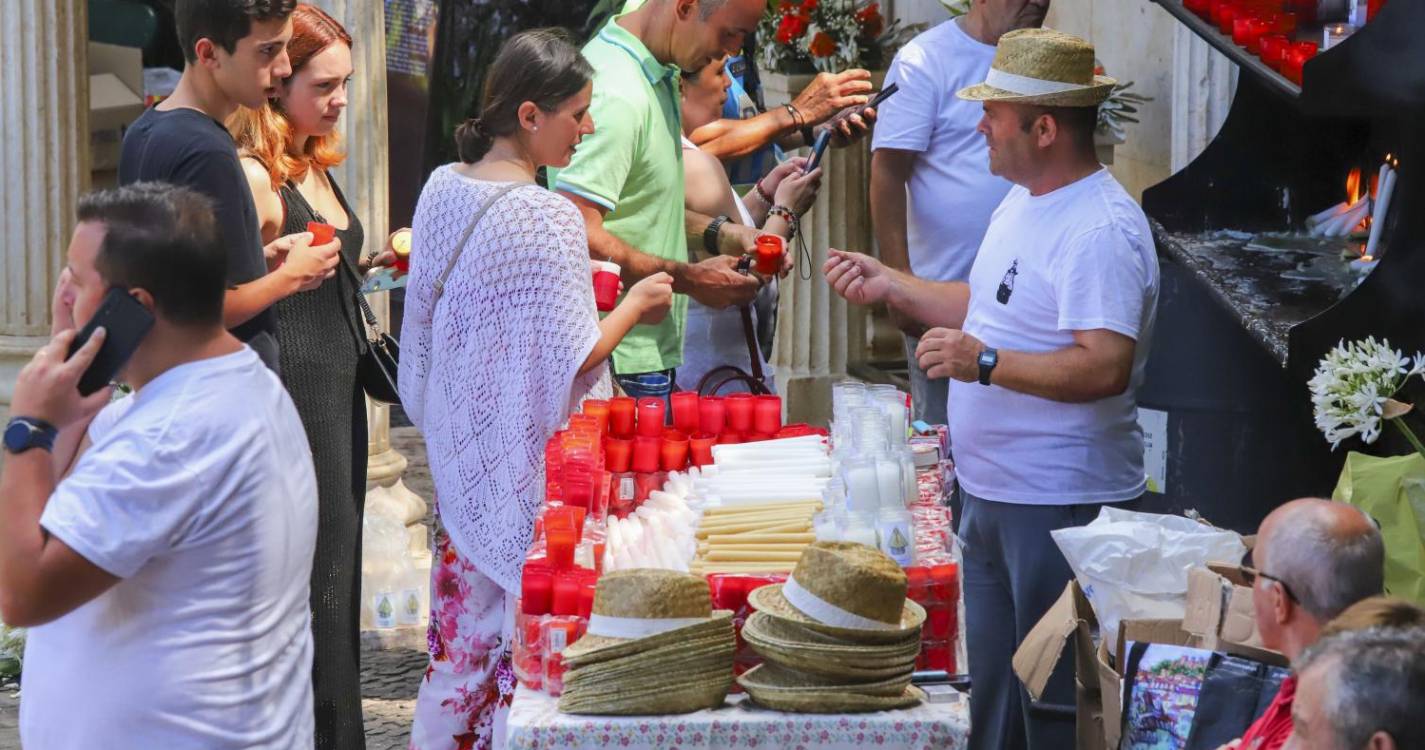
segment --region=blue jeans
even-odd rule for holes
[[[614,379],[622,390],[629,396],[634,398],[655,397],[662,398],[667,405],[666,413],[667,419],[671,420],[671,404],[669,397],[675,386],[676,380],[676,369],[633,374],[624,374],[614,373]]]
[[[1029,697],[1011,667],[1012,655],[1032,627],[1056,601],[1073,574],[1050,534],[1052,530],[1085,525],[1097,517],[1102,504],[1058,505],[1025,505],[988,501],[961,491],[964,509],[958,528],[963,545],[963,590],[966,620],[964,634],[970,652],[971,700],[970,750],[1051,750],[1075,747],[1074,717],[1060,717],[1031,709]],[[1075,706],[1073,655],[1067,651],[1053,672],[1040,701],[1065,706]],[[1142,498],[1114,504],[1119,509],[1138,510]]]

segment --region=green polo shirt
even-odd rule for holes
[[[649,255],[676,261],[688,260],[684,229],[684,175],[681,144],[680,71],[676,66],[659,63],[638,38],[617,23],[618,15],[584,46],[583,53],[595,70],[591,111],[596,132],[584,138],[568,167],[552,172],[548,180],[553,189],[577,195],[608,209],[603,225],[611,234]],[[687,297],[675,294],[672,310],[660,325],[636,325],[613,353],[614,369],[622,375],[673,369],[681,364]]]

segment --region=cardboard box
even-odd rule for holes
[[[88,46],[89,88],[90,170],[97,171],[117,169],[125,128],[140,116],[144,109],[143,100],[139,92],[143,91],[142,53],[138,48],[134,48],[90,42]]]
[[[1121,700],[1123,677],[1119,671],[1126,643],[1130,641],[1192,646],[1202,646],[1199,638],[1183,629],[1181,620],[1123,620],[1119,630],[1119,639],[1111,655],[1107,643],[1093,643],[1098,623],[1091,606],[1076,581],[1070,581],[1060,598],[1028,634],[1013,657],[1013,668],[1033,699],[1040,699],[1050,676],[1070,641],[1074,642],[1077,715],[1076,724],[1076,750],[1116,750],[1121,736],[1122,711]]]
[[[1182,627],[1202,639],[1204,647],[1272,664],[1282,663],[1285,659],[1277,652],[1266,649],[1256,626],[1252,590],[1248,577],[1239,566],[1217,563],[1210,564],[1189,570],[1186,611]]]

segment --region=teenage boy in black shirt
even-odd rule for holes
[[[236,336],[253,348],[271,369],[278,369],[276,317],[270,308],[275,302],[298,292],[315,288],[334,274],[339,259],[340,241],[312,248],[310,232],[282,237],[263,247],[253,199],[232,139],[222,122],[239,106],[259,108],[291,72],[286,49],[292,34],[290,17],[295,0],[177,0],[175,11],[177,31],[186,59],[184,73],[172,96],[145,112],[126,132],[120,161],[119,184],[157,180],[194,188],[213,199],[218,227],[226,246],[229,290],[224,302],[224,322]]]

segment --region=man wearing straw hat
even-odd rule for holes
[[[887,268],[868,256],[832,250],[824,269],[829,284],[852,303],[883,302],[931,327],[916,353],[928,376],[951,378],[949,419],[964,507],[960,529],[965,544],[964,583],[972,692],[972,748],[1072,748],[1073,724],[1034,710],[1011,670],[1011,655],[1024,636],[1056,599],[1072,574],[1050,537],[1051,530],[1088,523],[1106,502],[1131,508],[1146,489],[1141,431],[1136,422],[1136,398],[1149,348],[1159,289],[1157,260],[1144,212],[1096,160],[1093,144],[1097,105],[1107,97],[1115,81],[1093,74],[1095,52],[1085,40],[1048,29],[1025,29],[1002,36],[986,82],[957,92],[962,99],[984,102],[979,130],[988,143],[990,171],[1016,183],[996,210],[967,282],[935,283]],[[1051,704],[1073,704],[1072,675],[1065,661],[1040,699]]]

